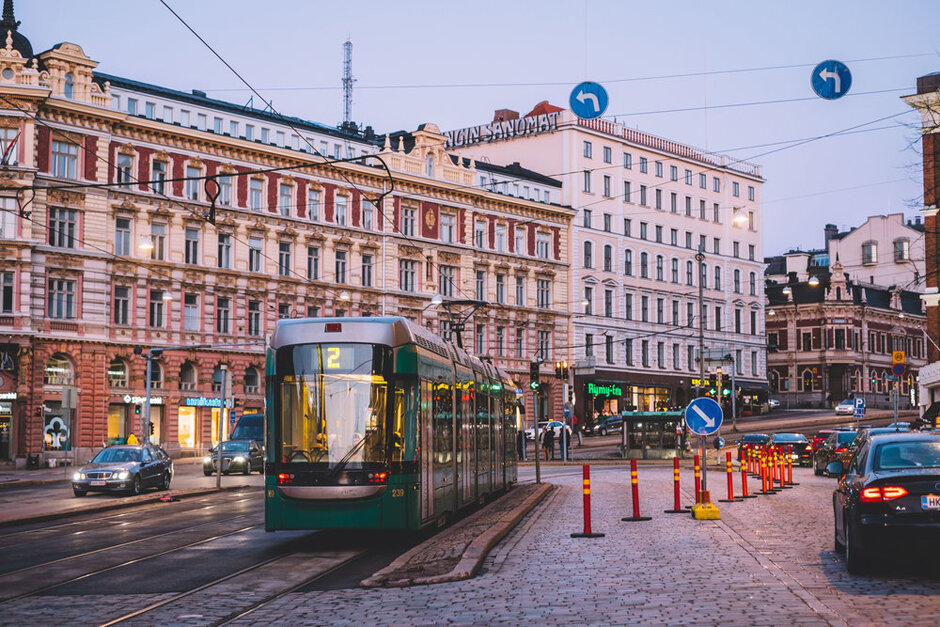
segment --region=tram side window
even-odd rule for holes
[[[433,401],[434,435],[434,459],[437,464],[447,464],[453,460],[453,453],[452,449],[453,435],[452,423],[453,417],[453,398],[451,384],[444,382],[440,382],[434,385]]]
[[[394,389],[393,408],[389,428],[391,440],[390,459],[391,463],[400,463],[417,460],[417,433],[416,388],[414,382],[398,381]],[[406,434],[413,434],[407,438]]]

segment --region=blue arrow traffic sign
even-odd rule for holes
[[[684,413],[685,421],[691,431],[699,435],[709,435],[717,431],[721,425],[723,420],[723,413],[719,404],[712,399],[703,397],[704,398],[697,398],[690,402]]]
[[[832,100],[840,98],[848,92],[852,82],[851,73],[846,65],[836,60],[827,60],[818,64],[813,70],[811,76],[811,84],[814,91],[819,97]]]
[[[577,117],[584,119],[592,119],[602,116],[608,105],[608,96],[606,91],[600,84],[588,81],[578,84],[572,91],[569,100],[569,106]]]

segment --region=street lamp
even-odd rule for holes
[[[808,282],[809,286],[813,287],[817,287],[819,284],[819,279],[815,276],[813,276],[809,278]]]

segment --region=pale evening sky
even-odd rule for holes
[[[353,40],[354,119],[378,131],[411,130],[426,121],[448,130],[490,122],[494,109],[509,108],[525,113],[541,99],[565,107],[572,87],[584,79],[603,83],[611,99],[605,116],[652,134],[763,165],[764,255],[822,246],[825,223],[846,227],[859,224],[869,215],[901,212],[912,218],[923,201],[918,117],[899,97],[915,92],[915,77],[940,70],[939,1],[745,2],[624,2],[583,0],[526,2],[375,1],[203,0],[165,0],[281,113],[333,125],[342,121],[342,46],[347,36]],[[251,94],[158,0],[16,0],[14,13],[37,53],[65,40],[79,44],[103,72],[181,90],[203,89],[212,97],[243,104]],[[815,97],[809,84],[812,66],[828,58],[844,61],[853,72],[850,94],[832,102]],[[803,140],[855,127],[855,131],[786,148]]]

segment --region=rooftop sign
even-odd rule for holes
[[[495,121],[490,124],[472,127],[451,131],[445,133],[445,149],[450,149],[532,135],[557,131],[559,111],[535,116],[529,116],[513,120]]]

